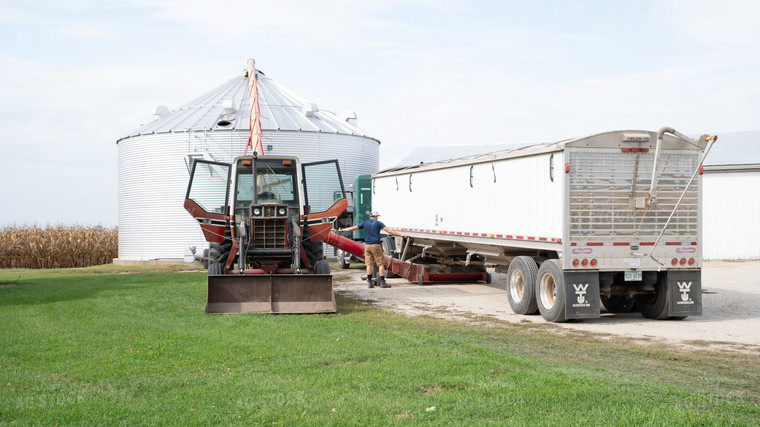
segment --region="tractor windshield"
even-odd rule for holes
[[[256,203],[268,203],[287,204],[291,207],[291,211],[297,216],[299,212],[299,203],[295,185],[297,181],[295,162],[289,160],[275,159],[260,159],[238,160],[235,195],[235,214],[247,217],[249,204],[254,203],[254,194]],[[253,172],[255,167],[255,177]]]

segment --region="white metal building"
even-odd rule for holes
[[[705,162],[702,193],[703,199],[702,233],[703,245],[703,258],[710,260],[735,260],[760,259],[760,189],[760,131],[718,133],[718,140],[709,153]],[[515,144],[467,146],[427,146],[419,147],[400,162],[398,167],[435,162],[515,148]]]
[[[760,131],[718,133],[718,140],[706,159],[703,181],[703,255],[704,259],[723,260],[735,260],[760,259],[760,135]]]
[[[189,166],[193,157],[228,162],[243,154],[250,132],[250,108],[246,75],[242,74],[172,112],[162,105],[156,109],[156,119],[118,140],[118,205],[119,257],[115,262],[125,262],[183,258],[189,246],[195,246],[198,252],[208,247],[197,223],[183,208],[189,176]],[[357,175],[377,172],[379,164],[379,141],[369,136],[356,125],[356,115],[350,111],[338,114],[327,111],[282,87],[257,70],[264,154],[297,155],[303,162],[338,159],[345,187],[352,183]]]

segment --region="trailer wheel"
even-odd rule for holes
[[[518,256],[510,262],[507,272],[507,284],[508,298],[511,309],[517,314],[530,315],[537,313],[537,307],[535,295],[535,288],[534,284],[536,280],[538,268],[535,262],[532,258],[525,256]]]
[[[566,320],[565,305],[566,294],[564,280],[564,274],[558,260],[554,259],[549,259],[542,264],[538,271],[538,277],[536,283],[537,305],[542,316],[546,320],[552,322],[562,322]]]
[[[655,294],[641,294],[636,297],[636,303],[642,315],[646,318],[657,320],[663,320],[669,318],[669,309],[670,307],[669,294],[667,286],[667,275],[662,273],[658,275],[658,280],[655,286]]]
[[[614,295],[606,298],[601,296],[601,302],[607,312],[612,313],[629,313],[635,304],[636,300],[635,298],[625,298],[624,296]]]
[[[395,244],[394,240],[389,237],[383,237],[381,240],[381,244],[385,255],[392,256],[390,257],[395,258],[394,254],[395,248]],[[400,276],[393,273],[386,269],[386,278],[395,278]]]

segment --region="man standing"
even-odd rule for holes
[[[372,275],[372,266],[373,262],[377,264],[378,268],[379,278],[381,288],[386,288],[390,287],[385,280],[384,252],[381,244],[380,235],[381,230],[393,235],[404,237],[406,236],[387,227],[385,224],[378,220],[380,214],[376,211],[372,211],[369,219],[362,222],[355,226],[339,229],[338,232],[351,231],[359,229],[364,229],[365,239],[364,258],[367,274],[367,279],[369,283],[369,288],[373,288]]]

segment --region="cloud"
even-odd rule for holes
[[[757,48],[760,44],[760,3],[754,0],[729,0],[717,2],[710,0],[671,0],[657,4],[654,9],[661,19],[671,27],[679,44],[684,45],[700,44],[707,45],[717,45],[728,44],[750,46]]]

